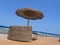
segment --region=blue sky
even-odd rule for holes
[[[45,17],[41,20],[32,20],[30,21],[30,25],[33,26],[33,30],[42,31],[43,32],[47,32],[51,33],[60,34],[60,0],[0,0],[0,25],[9,26],[24,26],[22,25],[26,26],[27,22],[27,19],[22,18],[17,16],[16,15],[15,13],[18,8],[32,8],[43,12],[44,16]]]

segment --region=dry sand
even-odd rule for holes
[[[29,42],[22,42],[9,40],[7,39],[7,35],[3,34],[0,34],[0,45],[60,45],[60,41],[59,43],[58,38],[48,37],[38,37],[38,40],[33,41]]]

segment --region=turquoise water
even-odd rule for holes
[[[44,32],[38,32],[40,33],[36,32],[37,34],[35,35],[42,36],[48,37],[46,36],[51,37],[60,37],[60,35],[55,35]],[[8,34],[9,28],[0,28],[0,34]]]
[[[8,34],[8,30],[10,29],[6,28],[0,28],[0,34]]]

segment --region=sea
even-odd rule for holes
[[[8,34],[9,28],[0,28],[0,34]]]
[[[47,37],[56,37],[60,38],[60,34],[59,36],[55,35],[46,34],[42,33],[37,33],[39,34],[34,34],[40,37],[42,36]],[[8,34],[9,30],[9,28],[0,28],[0,34]]]

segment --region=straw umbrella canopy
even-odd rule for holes
[[[17,9],[16,12],[17,16],[24,17],[22,18],[28,19],[27,27],[29,24],[30,19],[33,20],[42,19],[44,17],[42,13],[41,11],[40,13],[40,11],[29,8],[20,8],[22,9]]]

